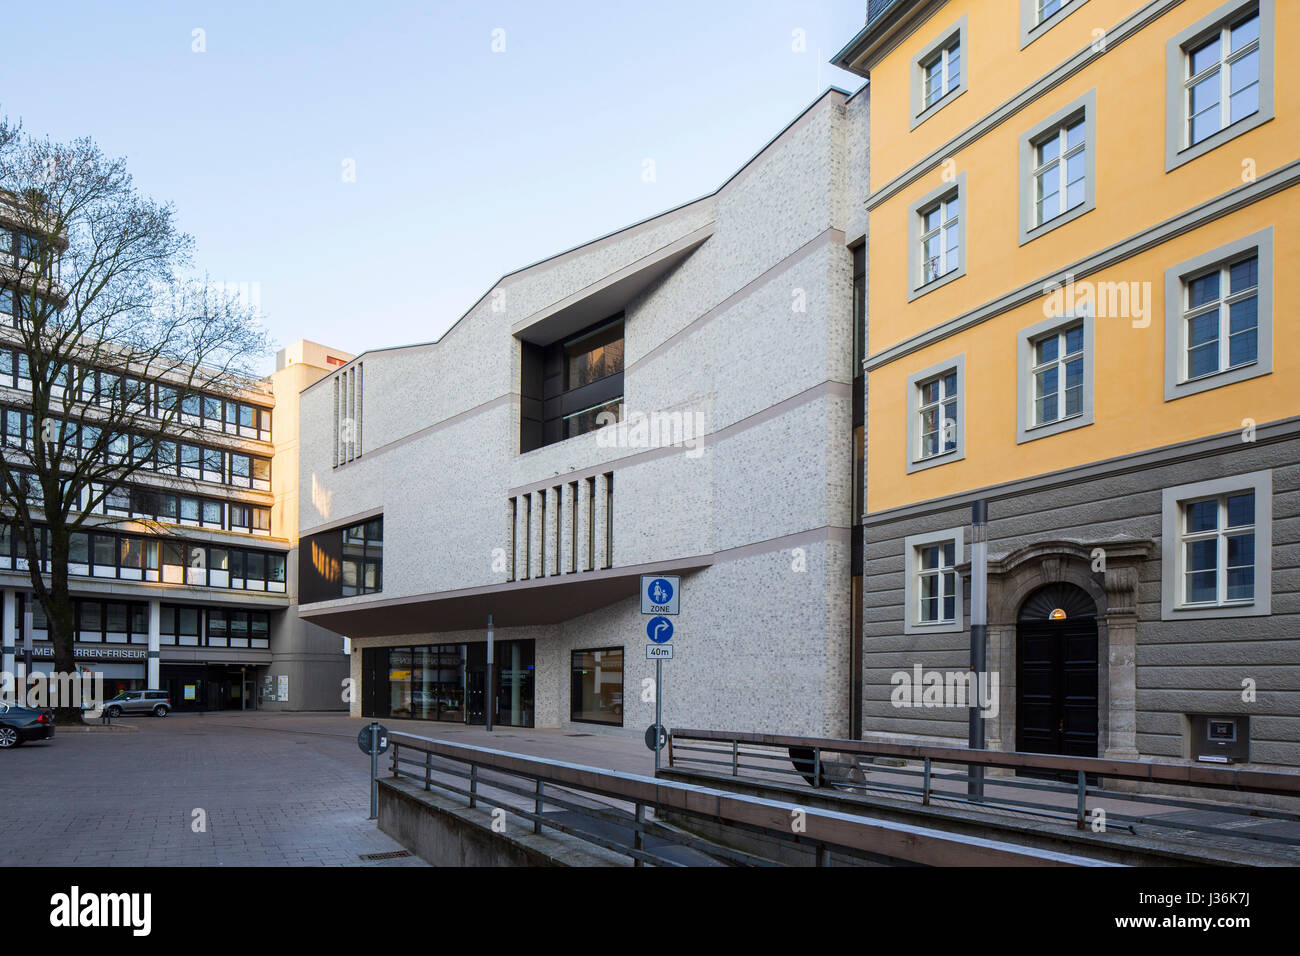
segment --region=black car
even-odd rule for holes
[[[18,706],[12,704],[0,703],[0,749],[9,749],[27,741],[49,739],[55,735],[55,724],[51,711]]]

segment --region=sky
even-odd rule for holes
[[[696,0],[692,2],[467,2],[200,0],[67,0],[50,4],[8,4],[0,69],[0,114],[22,122],[27,132],[60,141],[89,135],[110,155],[124,157],[142,193],[174,204],[181,227],[196,238],[197,265],[212,281],[249,290],[278,346],[306,338],[349,352],[437,339],[502,275],[715,190],[830,85],[854,92],[862,81],[827,62],[864,25],[866,0]]]

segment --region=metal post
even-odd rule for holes
[[[540,834],[542,830],[541,818],[544,803],[543,798],[543,793],[544,785],[542,779],[537,779],[536,784],[534,807],[534,812],[535,816],[533,833]]]
[[[432,754],[426,751],[425,774],[425,784],[424,789],[427,791],[431,789],[431,760]]]
[[[656,705],[656,714],[655,718],[656,734],[659,734],[662,726],[662,659],[656,659],[655,699]],[[655,759],[654,768],[657,774],[660,768],[660,741],[656,735],[654,755]]]
[[[931,758],[927,756],[924,760],[923,805],[929,806],[930,802],[932,777],[931,772]]]
[[[813,784],[814,788],[821,788],[821,748],[814,748],[814,777]]]
[[[985,733],[984,720],[980,712],[980,688],[990,686],[986,674],[987,610],[987,502],[981,499],[972,503],[970,643],[970,667],[975,680],[972,690],[974,699],[969,710],[969,748],[979,750],[985,749]],[[984,767],[980,765],[968,765],[968,794],[981,799],[984,794]]]
[[[633,846],[635,850],[643,850],[643,836],[640,828],[643,821],[643,813],[644,805],[640,803],[635,804],[634,823],[634,831]],[[639,857],[633,857],[633,863],[634,867],[641,867],[644,865]]]
[[[738,741],[733,739],[732,746],[732,776],[738,776]]]
[[[830,866],[830,861],[829,850],[825,844],[818,844],[816,854],[816,866],[821,867],[826,867]]]
[[[1080,830],[1084,830],[1086,813],[1085,805],[1086,801],[1086,776],[1085,771],[1081,770],[1077,772],[1077,814],[1076,827]]]
[[[471,764],[470,769],[470,792],[469,805],[471,809],[476,808],[477,786],[477,764]]]
[[[494,638],[493,615],[489,614],[487,625],[485,690],[484,696],[485,704],[485,724],[487,732],[491,732],[493,728],[494,690],[494,676],[493,672],[494,652]]]
[[[378,722],[373,720],[369,728],[370,734],[371,775],[370,792],[370,815],[368,819],[377,819],[377,798],[378,790],[377,785],[378,763]]]

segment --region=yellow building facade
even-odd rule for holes
[[[1300,4],[1268,0],[872,0],[866,26],[835,61],[869,79],[871,118],[867,261],[864,736],[952,743],[968,735],[964,709],[898,707],[891,697],[901,671],[968,668],[970,503],[989,502],[988,665],[994,705],[985,708],[989,747],[1050,753],[1300,766],[1300,669],[1293,667],[1300,600],[1300,404],[1290,386],[1300,371],[1300,342],[1293,309],[1300,244],[1300,70],[1283,55],[1282,38],[1300,36]]]

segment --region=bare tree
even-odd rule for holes
[[[250,305],[191,277],[193,240],[177,228],[173,208],[139,194],[122,159],[107,157],[88,137],[65,144],[34,138],[0,120],[0,305],[8,303],[12,319],[0,314],[0,350],[10,350],[26,395],[5,413],[5,443],[0,459],[0,520],[14,556],[23,555],[35,597],[45,612],[57,672],[73,673],[75,625],[69,580],[70,546],[74,533],[124,520],[107,517],[101,505],[129,485],[159,481],[139,474],[175,452],[177,440],[197,431],[199,419],[188,413],[203,396],[237,395],[252,382],[254,362],[271,346]],[[55,719],[79,722],[79,710],[61,701]]]

